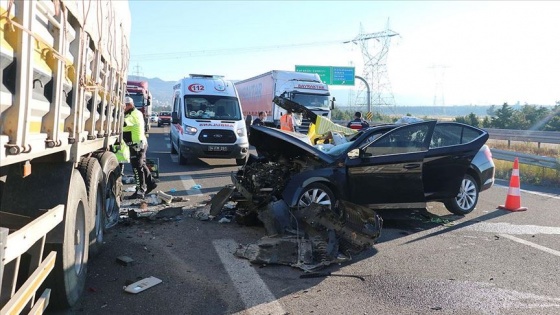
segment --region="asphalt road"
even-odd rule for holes
[[[239,244],[253,243],[264,236],[264,228],[242,226],[235,223],[220,223],[215,220],[203,221],[188,215],[206,202],[224,186],[231,183],[230,174],[237,169],[234,160],[198,160],[187,166],[178,165],[176,155],[169,154],[168,139],[169,126],[152,128],[149,140],[149,157],[159,158],[160,168],[159,190],[190,199],[171,205],[188,209],[182,217],[126,220],[108,232],[103,252],[88,263],[89,273],[83,300],[67,314],[345,314],[560,314],[560,220],[558,214],[560,203],[560,188],[548,187],[546,192],[526,191],[522,182],[521,202],[529,211],[513,212],[495,209],[506,199],[507,186],[496,185],[482,194],[476,210],[464,217],[449,214],[441,204],[431,202],[426,209],[383,212],[384,228],[378,244],[343,264],[331,266],[325,270],[335,274],[361,275],[365,281],[352,277],[331,276],[322,278],[300,279],[301,270],[285,266],[256,266],[231,254]],[[164,282],[137,294],[126,293],[122,286],[151,276],[159,278]],[[135,262],[127,266],[117,264],[116,258],[123,255],[131,257]]]

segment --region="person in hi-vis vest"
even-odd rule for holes
[[[123,135],[123,139],[130,149],[130,161],[136,182],[136,192],[127,198],[130,199],[142,199],[149,193],[157,187],[156,181],[152,176],[150,171],[146,163],[146,153],[148,145],[144,127],[144,119],[143,115],[139,110],[135,108],[133,100],[131,97],[125,97],[125,105]]]
[[[282,130],[291,131],[295,131],[295,123],[294,119],[292,115],[292,111],[291,109],[287,109],[287,113],[281,116],[280,121],[280,129]]]

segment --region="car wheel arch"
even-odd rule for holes
[[[466,174],[469,175],[476,181],[477,187],[480,193],[480,191],[482,186],[481,179],[480,171],[476,169],[471,165],[467,170]]]

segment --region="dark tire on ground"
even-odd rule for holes
[[[174,146],[172,142],[170,142],[171,146],[171,150],[170,153],[173,154],[177,154],[177,151]],[[171,136],[170,134],[170,138],[171,140]]]
[[[103,171],[105,180],[105,200],[104,204],[105,214],[105,229],[111,228],[118,223],[122,190],[122,175],[120,166],[116,157],[112,152],[105,152],[97,156]]]
[[[178,161],[179,165],[187,165],[188,163],[187,158],[182,155],[181,150],[180,144],[178,144],[179,149],[178,152]]]
[[[298,201],[297,208],[303,208],[308,206],[312,203],[317,203],[321,205],[328,206],[332,210],[334,209],[336,202],[336,198],[334,194],[331,189],[324,184],[320,183],[311,183],[310,185],[306,186],[303,190],[302,194],[298,197]]]
[[[87,233],[88,219],[88,198],[85,184],[78,170],[74,170],[72,176],[68,191],[68,196],[65,208],[63,224],[63,244],[57,244],[47,243],[45,246],[45,255],[53,250],[57,252],[55,267],[45,282],[45,287],[52,288],[49,306],[58,309],[68,308],[75,304],[82,295],[84,290],[87,272],[89,233]]]
[[[85,183],[88,196],[90,215],[89,221],[92,225],[88,227],[89,235],[89,256],[94,257],[99,254],[102,248],[104,238],[105,220],[105,211],[104,207],[105,203],[105,180],[103,171],[97,159],[93,158],[82,158],[78,166],[78,169]]]
[[[475,179],[470,175],[466,174],[461,184],[460,189],[456,197],[444,201],[444,204],[448,211],[454,214],[460,215],[464,215],[469,213],[473,211],[478,201],[479,195],[479,188],[477,183]]]
[[[4,186],[5,183],[4,182],[0,180],[0,203],[2,202],[2,198],[3,194]]]
[[[247,161],[247,157],[240,159],[236,159],[236,164],[237,166],[241,166],[245,165],[246,161]]]

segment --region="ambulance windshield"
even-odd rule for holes
[[[242,120],[242,117],[239,104],[237,98],[232,97],[201,95],[196,95],[192,96],[185,96],[184,100],[185,108],[185,117],[195,119],[238,120]]]

